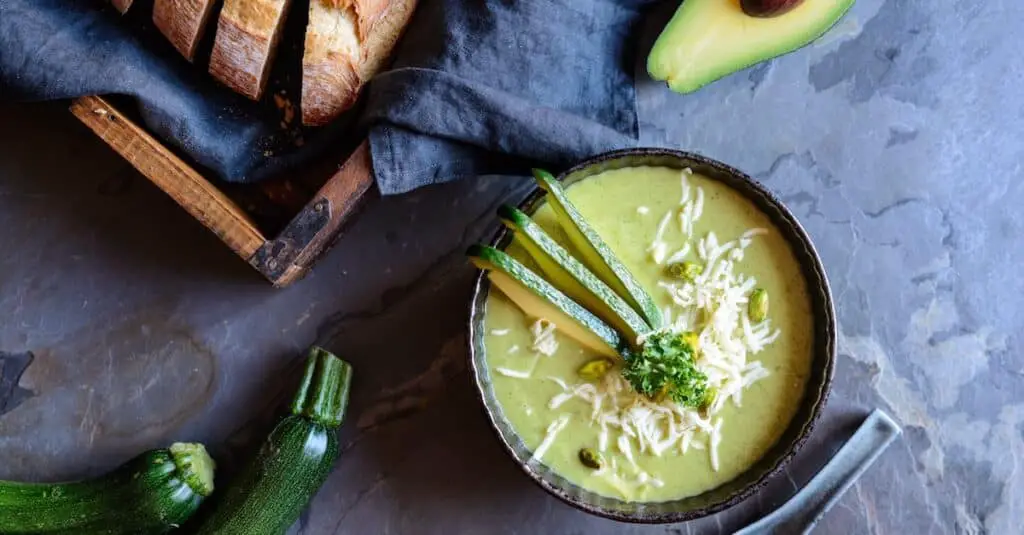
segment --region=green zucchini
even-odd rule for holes
[[[554,323],[561,334],[567,335],[600,355],[615,357],[621,356],[630,345],[618,332],[595,315],[557,289],[546,280],[507,254],[490,246],[472,245],[467,252],[471,262],[479,268],[486,271],[490,281],[529,317],[543,318]]]
[[[595,275],[634,308],[636,312],[646,320],[651,330],[660,330],[663,326],[663,318],[661,312],[651,297],[625,266],[605,243],[571,202],[560,182],[548,172],[540,169],[534,169],[533,174],[539,186],[547,192],[547,197],[560,225],[566,233],[571,243],[579,254],[583,264]]]
[[[323,349],[314,347],[310,351],[302,383],[292,402],[290,414],[281,421],[264,442],[255,457],[211,504],[212,508],[198,527],[197,534],[240,535],[282,535],[296,520],[327,477],[338,454],[338,446],[335,430],[341,425],[346,411],[352,372],[350,365]]]
[[[651,330],[643,318],[618,295],[546,233],[544,229],[523,212],[508,205],[502,205],[498,210],[499,219],[514,233],[515,239],[527,252],[543,272],[548,282],[634,341]]]
[[[202,444],[175,443],[168,448],[145,452],[104,476],[89,480],[67,483],[44,484],[0,481],[0,532],[7,535],[24,534],[74,534],[87,535],[148,534],[165,533],[179,526],[195,513],[203,499],[212,493],[214,464]]]

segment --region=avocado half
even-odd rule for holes
[[[856,0],[805,0],[791,10],[777,16],[764,18],[750,16],[743,12],[739,0],[684,0],[658,38],[648,58],[647,70],[654,79],[667,82],[670,89],[680,93],[692,92],[715,80],[765,60],[782,55],[802,47],[819,37],[840,20]]]

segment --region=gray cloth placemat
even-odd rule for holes
[[[396,52],[394,66],[371,82],[361,124],[368,129],[379,188],[384,195],[402,192],[424,185],[478,174],[523,172],[530,164],[559,168],[594,153],[635,144],[637,133],[633,79],[639,23],[647,0],[422,0]],[[150,4],[139,0],[125,18],[118,14],[103,0],[0,0],[0,100],[45,100],[92,94],[125,94],[137,102],[139,115],[149,130],[225,182],[252,182],[283,173],[326,151],[350,145],[344,137],[366,131],[351,129],[351,116],[327,128],[283,131],[272,102],[252,103],[216,84],[203,70],[184,62],[148,23]],[[291,50],[280,50],[278,64],[301,56],[301,39],[290,39]],[[290,17],[306,6],[295,2]],[[305,143],[294,144],[297,134]]]
[[[370,135],[376,176],[382,193],[399,193],[427,184],[481,174],[522,172],[531,164],[563,167],[595,153],[636,144],[638,133],[633,75],[642,9],[651,2],[635,0],[524,0],[503,2],[474,0],[423,0],[398,52],[393,68],[370,83],[367,118],[376,125]]]

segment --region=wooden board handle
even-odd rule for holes
[[[246,214],[223,193],[158,141],[127,118],[101,97],[90,96],[76,99],[71,107],[72,113],[140,172],[168,194],[194,217],[216,234],[236,253],[246,259],[251,258],[266,240]]]
[[[151,181],[168,194],[192,215],[217,235],[233,250],[278,287],[286,286],[302,277],[312,265],[333,243],[340,234],[345,224],[375,193],[372,160],[368,141],[364,140],[277,237],[269,239],[262,235],[245,212],[214,185],[101,97],[90,96],[77,99],[70,108],[73,114]]]

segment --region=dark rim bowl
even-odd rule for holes
[[[629,149],[602,154],[577,165],[559,177],[566,186],[608,170],[642,166],[656,166],[680,169],[688,167],[695,172],[725,184],[743,195],[767,215],[789,243],[800,266],[807,285],[814,325],[813,356],[810,374],[800,406],[786,430],[761,459],[736,478],[718,487],[695,496],[666,502],[630,502],[603,496],[575,485],[545,465],[529,461],[531,453],[506,419],[496,397],[486,359],[484,319],[490,284],[482,272],[477,278],[471,303],[469,327],[470,364],[478,391],[491,423],[503,445],[516,462],[532,480],[553,495],[573,506],[589,513],[620,521],[639,523],[675,523],[711,515],[734,505],[754,494],[788,463],[809,437],[825,405],[834,371],[836,339],[836,325],[831,294],[823,266],[808,235],[789,210],[773,195],[749,176],[727,165],[695,154],[665,149]],[[544,192],[538,188],[521,203],[520,208],[530,214],[543,202]],[[491,244],[503,249],[511,240],[511,234],[502,228]]]

